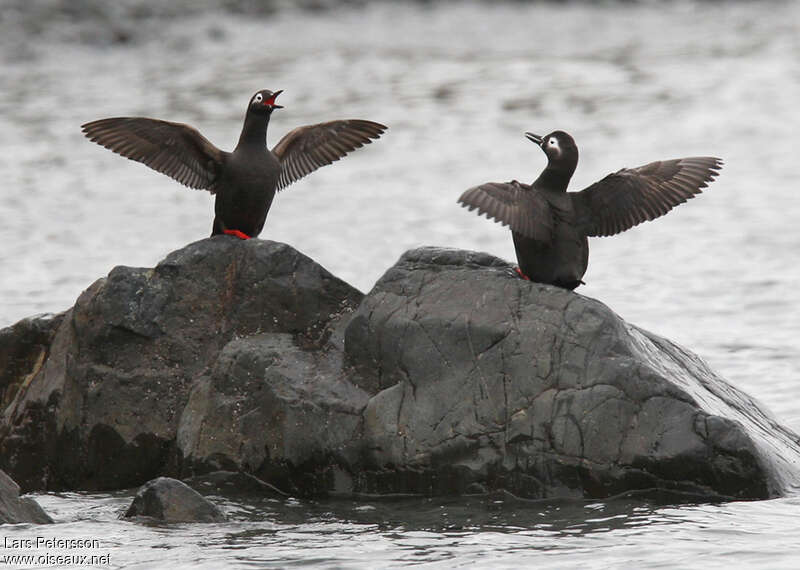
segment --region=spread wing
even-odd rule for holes
[[[550,241],[554,227],[553,212],[545,198],[529,186],[514,181],[506,183],[487,183],[468,189],[457,201],[471,211],[477,208],[479,214],[485,214],[488,218],[509,226],[511,230],[529,238],[545,242]]]
[[[644,222],[660,217],[676,206],[698,195],[719,173],[722,163],[720,159],[712,157],[693,157],[654,162],[634,169],[623,169],[606,177],[577,193],[570,193],[581,229],[589,236],[611,236]]]
[[[286,187],[321,167],[335,162],[350,152],[380,137],[387,127],[372,121],[354,119],[352,120],[339,120],[299,127],[286,134],[272,150],[282,164],[278,182],[278,191]]]
[[[87,138],[125,157],[142,163],[157,171],[167,175],[188,187],[216,192],[213,186],[219,170],[227,154],[213,145],[195,129],[189,125],[147,118],[131,117],[121,117],[97,120],[82,125],[82,130]]]

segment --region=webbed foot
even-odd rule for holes
[[[225,229],[224,228],[223,233],[227,235],[231,235],[243,240],[251,239],[251,237],[244,233],[238,230],[234,229]]]
[[[514,267],[514,270],[519,277],[525,280],[530,281],[532,280],[525,274],[522,271],[519,267]]]

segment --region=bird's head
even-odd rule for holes
[[[249,110],[254,113],[270,115],[273,110],[284,107],[275,103],[276,97],[282,93],[282,89],[275,92],[268,90],[261,90],[254,94],[249,103]]]
[[[575,170],[578,162],[578,150],[574,140],[569,134],[563,131],[555,131],[543,137],[526,131],[525,136],[540,147],[546,155],[548,159],[548,167],[568,171],[571,173]]]

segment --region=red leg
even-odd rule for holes
[[[231,235],[243,240],[251,239],[251,237],[244,233],[238,230],[234,229],[226,229],[222,232],[227,235]]]
[[[529,281],[530,281],[530,278],[522,272],[520,268],[519,267],[515,267],[514,269],[519,276],[523,279]]]

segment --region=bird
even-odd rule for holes
[[[723,161],[715,157],[694,157],[657,161],[635,168],[620,169],[578,192],[567,192],[568,185],[578,163],[578,148],[572,136],[560,129],[545,136],[525,132],[526,138],[540,147],[547,157],[547,166],[533,183],[527,184],[514,180],[503,183],[490,182],[470,188],[459,197],[458,202],[470,211],[477,209],[478,214],[510,227],[519,267],[514,269],[522,278],[571,290],[585,283],[582,279],[587,269],[589,256],[588,237],[615,235],[639,224],[659,217],[697,195],[719,174]]]
[[[289,132],[270,151],[266,142],[267,129],[272,112],[284,107],[276,103],[276,98],[283,92],[264,89],[255,93],[249,100],[238,144],[232,152],[221,151],[191,125],[143,117],[118,117],[95,120],[82,125],[82,131],[87,138],[129,159],[142,163],[190,188],[208,190],[215,198],[215,214],[211,235],[228,234],[244,240],[260,235],[276,193],[321,167],[330,164],[377,138],[387,130],[386,126],[376,122],[358,119],[338,120],[297,127]]]

